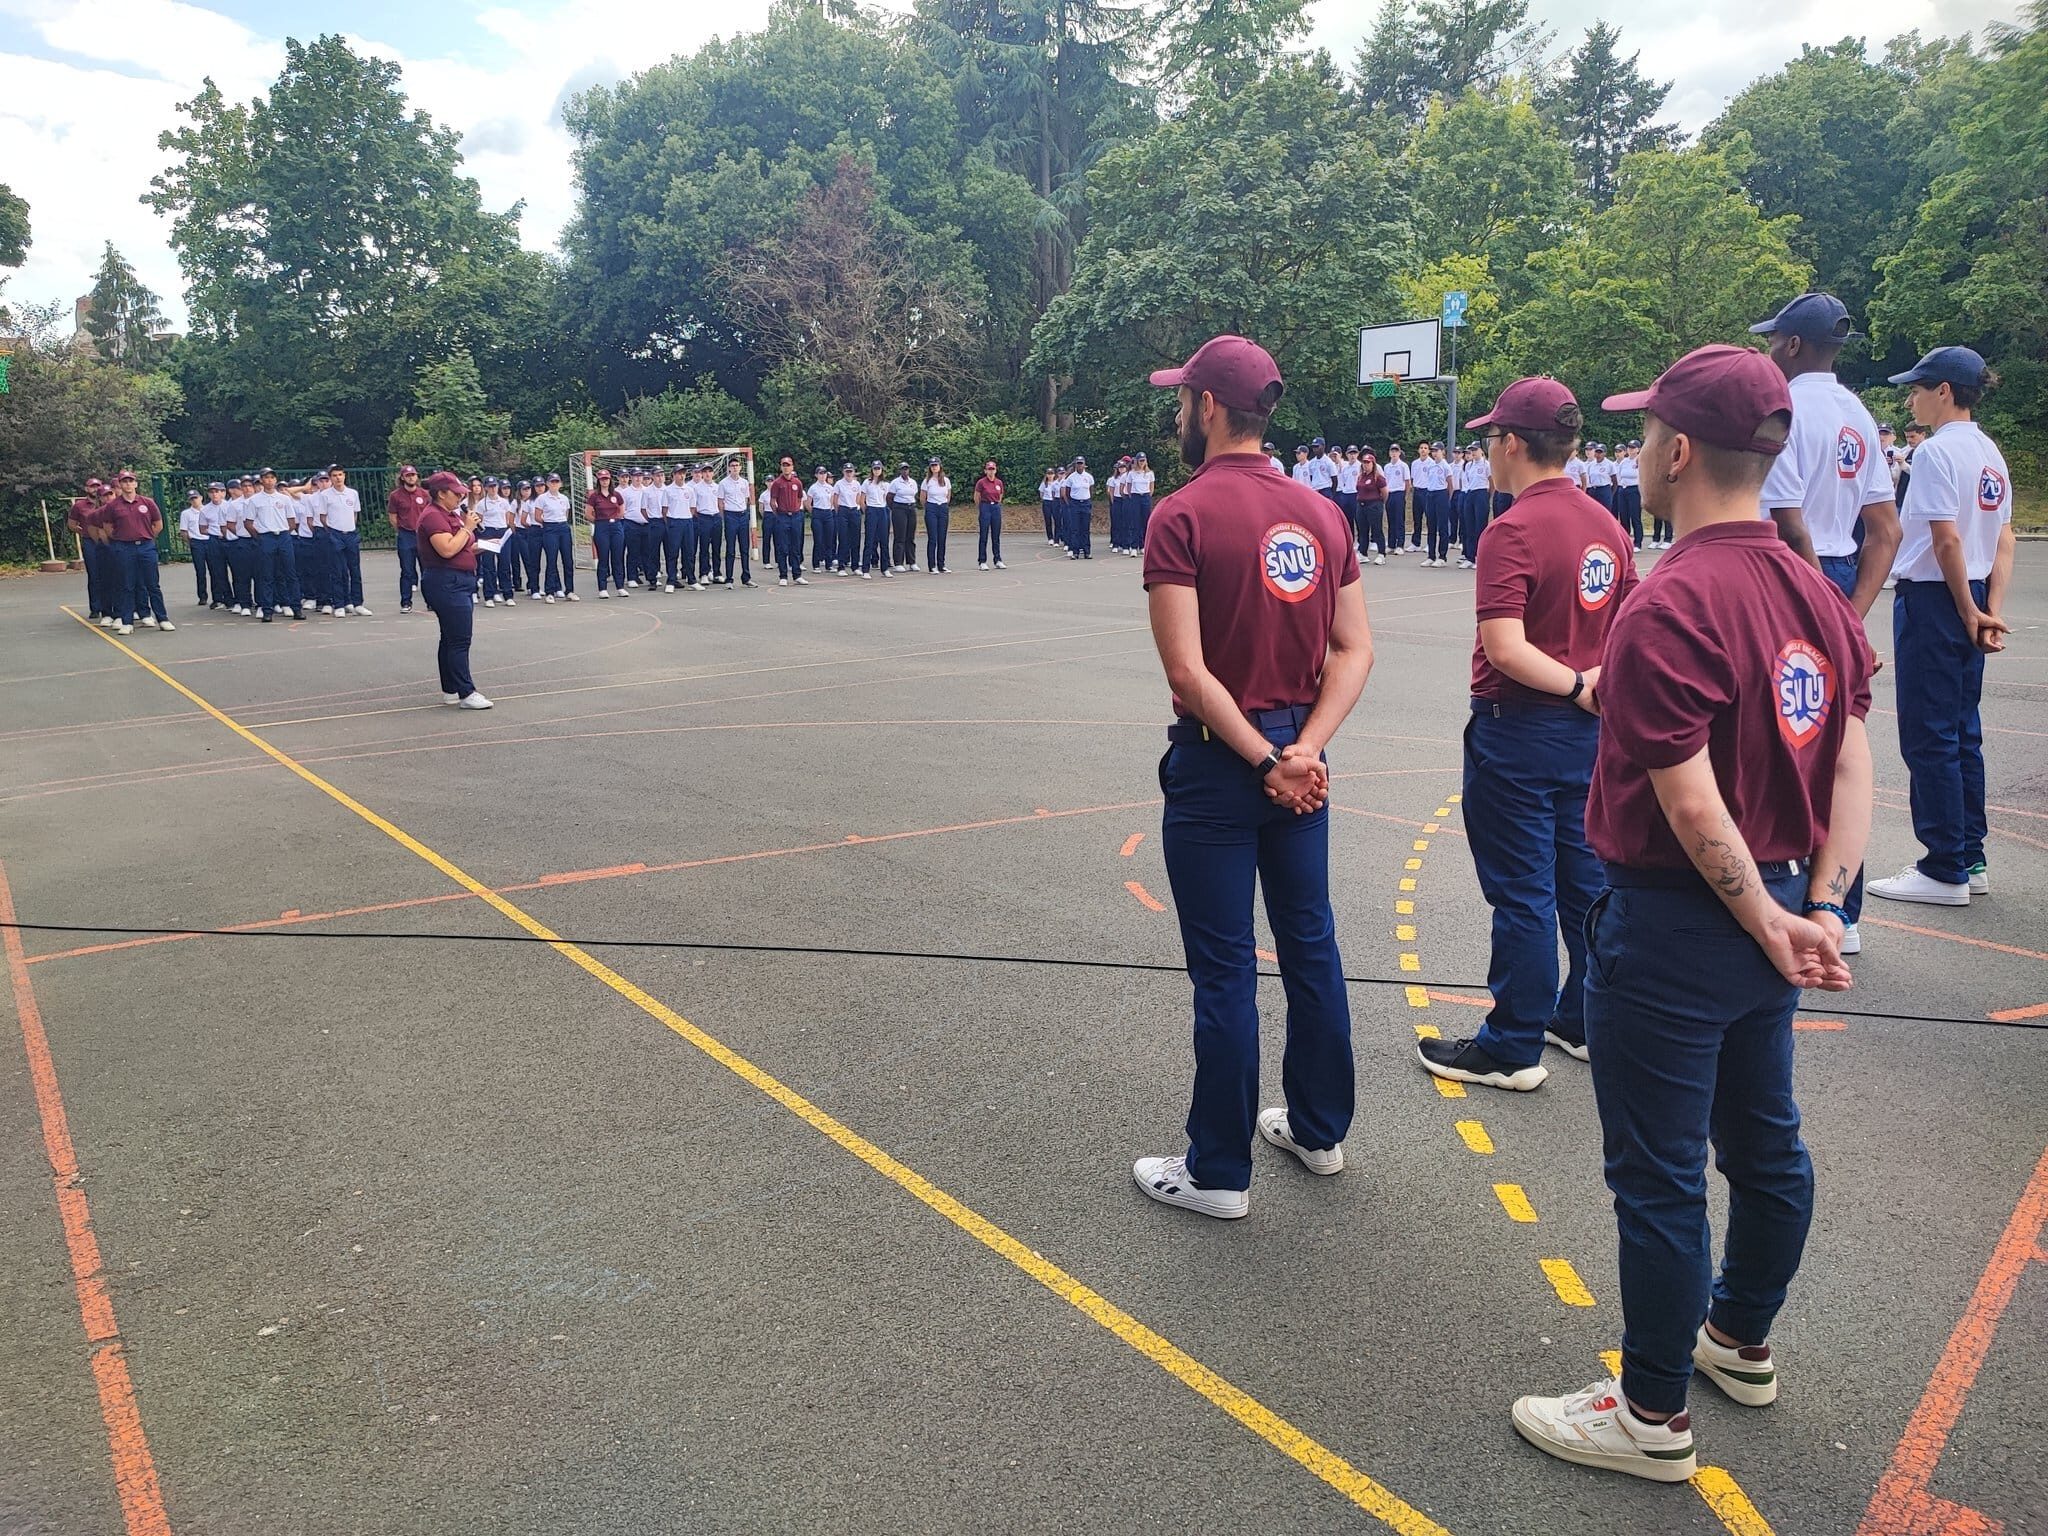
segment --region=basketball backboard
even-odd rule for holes
[[[1441,345],[1441,322],[1439,317],[1363,327],[1360,339],[1359,383],[1365,384],[1391,376],[1404,383],[1426,383],[1438,380]]]

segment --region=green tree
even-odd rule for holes
[[[1510,90],[1487,96],[1472,90],[1450,102],[1435,101],[1410,153],[1414,184],[1421,192],[1417,209],[1420,257],[1430,263],[1454,254],[1483,256],[1511,303],[1529,292],[1524,268],[1530,253],[1553,244],[1574,225],[1579,209],[1569,151],[1524,95]]]
[[[1084,418],[1146,442],[1171,408],[1145,381],[1148,370],[1182,359],[1200,341],[1221,331],[1250,335],[1272,350],[1289,382],[1280,424],[1318,425],[1323,415],[1355,404],[1355,330],[1360,321],[1395,317],[1392,280],[1413,238],[1392,212],[1381,157],[1341,102],[1338,81],[1325,62],[1296,60],[1227,97],[1200,89],[1183,115],[1111,150],[1089,177],[1091,221],[1070,291],[1055,301],[1034,337],[1033,366],[1071,379],[1071,399]]]
[[[162,361],[166,350],[164,343],[156,339],[167,323],[160,310],[158,296],[143,283],[111,241],[107,242],[88,297],[89,303],[84,325],[98,355],[104,360],[138,371],[150,371]]]
[[[414,392],[415,414],[400,419],[392,428],[388,445],[389,462],[464,469],[505,467],[509,454],[510,414],[492,410],[476,362],[466,349],[458,347],[451,355],[422,367]]]
[[[1620,163],[1629,154],[1674,145],[1680,136],[1674,125],[1653,122],[1670,91],[1670,82],[1656,83],[1641,72],[1638,52],[1622,59],[1618,50],[1620,30],[1598,20],[1586,33],[1584,41],[1567,56],[1563,69],[1538,92],[1538,107],[1570,147],[1582,190],[1596,209],[1611,203]]]
[[[1219,96],[1226,96],[1267,71],[1307,31],[1306,0],[1171,0],[1163,14],[1161,73],[1165,81],[1185,89],[1199,82],[1207,83]]]
[[[0,268],[15,268],[24,264],[31,241],[28,204],[4,184],[0,184]]]
[[[1551,372],[1564,379],[1585,403],[1622,388],[1639,387],[1681,353],[1704,343],[1746,341],[1747,325],[1785,297],[1802,291],[1811,270],[1791,252],[1796,216],[1765,217],[1740,184],[1748,144],[1739,136],[1722,150],[1647,151],[1623,161],[1615,202],[1563,242],[1530,258],[1538,292],[1507,317],[1508,353],[1519,372]]]
[[[542,267],[517,249],[517,209],[499,216],[484,211],[475,181],[462,174],[457,136],[406,104],[396,64],[355,53],[340,36],[324,36],[309,44],[287,40],[285,68],[266,96],[231,104],[210,79],[182,109],[188,121],[158,139],[173,158],[144,201],[171,217],[194,332],[178,366],[195,398],[192,429],[209,448],[299,459],[370,454],[382,446],[420,368],[460,347],[495,360],[531,338],[507,332],[507,319],[541,309]]]
[[[1989,416],[2018,433],[2035,475],[2048,466],[2048,113],[2048,0],[2034,0],[2028,11],[2031,27],[1998,29],[1991,36],[1992,54],[1981,68],[1976,101],[1943,128],[1933,157],[1954,167],[1935,178],[1900,250],[1882,263],[1880,285],[1871,308],[1873,336],[1881,343],[1903,341],[1911,352],[1941,344],[1970,344],[1995,363],[2003,377],[2002,387],[1988,398]]]
[[[1875,262],[1884,254],[1908,183],[1911,161],[1894,146],[1890,125],[1906,103],[1906,81],[1899,69],[1868,61],[1861,39],[1846,38],[1825,48],[1805,46],[1798,58],[1741,91],[1701,137],[1709,148],[1725,147],[1739,134],[1747,137],[1752,151],[1742,173],[1743,183],[1767,215],[1796,214],[1800,221],[1791,236],[1794,253],[1814,268],[1817,285],[1839,295],[1859,317],[1875,285]]]
[[[47,498],[54,522],[88,476],[129,466],[143,473],[167,467],[172,458],[161,428],[178,405],[176,389],[162,374],[140,373],[103,360],[77,345],[63,325],[71,313],[69,305],[23,305],[12,313],[12,324],[20,334],[9,364],[9,393],[0,399],[0,561],[41,560],[46,552],[40,503]]]

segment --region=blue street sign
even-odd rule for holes
[[[1464,318],[1470,296],[1464,291],[1453,291],[1445,294],[1442,302],[1441,325],[1447,328],[1462,328],[1465,323]]]

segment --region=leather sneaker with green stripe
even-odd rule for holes
[[[1719,1344],[1702,1325],[1697,1336],[1693,1357],[1695,1367],[1734,1401],[1745,1406],[1760,1407],[1772,1403],[1778,1394],[1775,1364],[1769,1345],[1732,1347]]]
[[[1526,1396],[1515,1401],[1512,1412],[1516,1432],[1538,1449],[1566,1461],[1665,1483],[1685,1482],[1698,1471],[1689,1415],[1683,1412],[1662,1424],[1640,1419],[1628,1407],[1617,1381],[1612,1378],[1595,1383],[1581,1392],[1553,1398]]]

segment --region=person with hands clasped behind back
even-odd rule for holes
[[[1160,504],[1150,523],[1143,566],[1152,630],[1173,694],[1175,716],[1158,773],[1164,796],[1162,846],[1193,986],[1195,1076],[1185,1155],[1139,1158],[1132,1171],[1140,1188],[1155,1200],[1226,1220],[1247,1215],[1253,1131],[1318,1175],[1340,1172],[1354,1098],[1349,1006],[1329,898],[1328,769],[1321,752],[1359,698],[1372,662],[1371,643],[1351,529],[1335,502],[1272,471],[1259,445],[1285,385],[1270,354],[1247,338],[1225,335],[1205,343],[1182,368],[1151,374],[1152,384],[1177,390],[1179,446],[1193,478]],[[1286,993],[1285,1105],[1259,1113],[1257,974],[1252,908],[1262,886]]]

